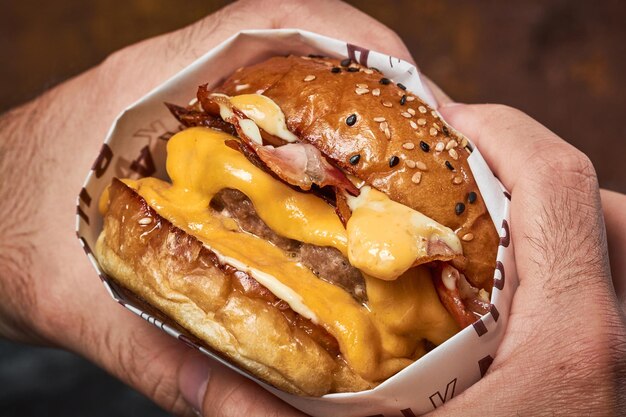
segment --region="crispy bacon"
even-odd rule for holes
[[[250,119],[232,105],[226,96],[216,95],[210,95],[205,99],[212,108],[216,105],[225,107],[228,111],[223,114],[225,121],[233,125],[242,141],[250,150],[254,152],[265,165],[281,179],[289,184],[296,186],[304,190],[310,190],[313,183],[319,187],[330,186],[337,187],[353,195],[358,195],[359,191],[340,169],[330,164],[318,149],[312,145],[304,143],[289,143],[281,146],[263,145],[260,137],[249,137],[254,132],[246,131],[241,124]],[[261,132],[259,128],[259,136]]]
[[[461,328],[467,327],[489,311],[489,303],[482,299],[479,294],[479,290],[471,286],[462,274],[455,268],[448,264],[441,263],[434,270],[434,281],[436,290],[443,305]]]
[[[187,108],[166,102],[164,103],[175,118],[185,127],[192,127],[196,126],[209,127],[221,130],[232,135],[236,133],[235,129],[231,124],[224,121],[220,118],[203,111],[191,108]]]

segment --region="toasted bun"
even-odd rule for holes
[[[457,232],[462,241],[466,264],[461,268],[474,286],[491,290],[498,242],[498,236],[468,165],[469,150],[463,146],[467,142],[443,122],[441,118],[414,95],[388,80],[379,72],[351,63],[352,71],[333,58],[273,57],[259,64],[240,69],[212,91],[232,95],[260,93],[274,100],[285,114],[288,128],[302,140],[311,143],[336,164],[348,172],[388,195],[392,199],[421,212]],[[352,115],[356,115],[356,122],[350,126],[345,121]],[[468,202],[470,192],[476,193],[476,202]],[[359,154],[358,164],[351,164],[349,159]],[[459,215],[460,204],[464,209]]]
[[[247,295],[236,289],[232,276],[219,267],[212,253],[195,238],[182,231],[160,216],[135,192],[118,180],[114,180],[109,191],[109,208],[104,220],[104,227],[96,246],[96,254],[102,268],[118,283],[131,291],[142,300],[172,319],[178,324],[228,360],[282,390],[299,395],[320,396],[329,392],[359,391],[374,386],[353,373],[338,356],[332,356],[305,332],[292,325],[278,307],[258,298]],[[150,219],[150,234],[144,239],[146,219]]]

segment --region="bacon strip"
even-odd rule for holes
[[[296,186],[304,190],[310,190],[313,183],[319,187],[330,186],[339,188],[353,195],[358,195],[359,191],[340,169],[330,164],[318,149],[312,145],[305,143],[289,143],[281,146],[263,145],[260,137],[250,137],[251,132],[242,126],[245,120],[251,120],[232,105],[226,96],[216,95],[210,95],[204,100],[213,108],[217,105],[228,110],[227,112],[222,112],[223,119],[234,126],[241,140],[249,149],[253,151],[264,164],[281,179],[289,184]]]

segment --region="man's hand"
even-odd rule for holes
[[[82,354],[177,415],[192,415],[192,407],[207,416],[276,415],[301,415],[254,384],[203,357],[119,307],[109,299],[73,235],[76,194],[115,115],[130,104],[232,34],[244,29],[297,27],[329,35],[411,61],[410,55],[394,32],[351,7],[335,1],[291,1],[240,1],[182,30],[139,43],[115,53],[101,65],[56,88],[36,100],[0,118],[0,293],[4,300],[0,307],[0,334],[16,340],[62,347]],[[513,236],[522,284],[514,302],[509,331],[488,376],[442,409],[463,414],[531,414],[582,406],[614,407],[622,362],[616,359],[623,346],[624,332],[611,287],[597,185],[588,161],[534,121],[508,109],[460,106],[443,110],[453,124],[473,138],[506,186],[513,191]],[[609,227],[609,242],[623,254],[626,223],[616,208],[624,207],[624,196],[615,195],[607,207],[606,222]],[[624,259],[612,255],[613,268],[624,278]],[[582,392],[590,398],[585,404],[568,399]]]

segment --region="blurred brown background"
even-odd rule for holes
[[[626,193],[626,169],[621,159],[626,155],[626,127],[622,114],[626,109],[626,12],[626,3],[618,1],[583,1],[552,0],[519,2],[446,0],[440,1],[358,1],[350,0],[352,4],[396,30],[408,46],[421,69],[453,97],[463,102],[494,102],[505,103],[524,110],[590,156],[596,166],[602,186]],[[96,64],[113,51],[142,39],[175,29],[199,19],[229,2],[213,0],[104,0],[14,1],[0,0],[0,112],[36,96],[46,89]]]
[[[623,160],[626,155],[626,53],[626,2],[598,1],[537,0],[521,2],[445,0],[411,1],[351,1],[352,4],[396,30],[405,41],[421,69],[453,97],[463,102],[500,102],[522,109],[588,154],[596,166],[603,187],[626,192],[626,168]],[[96,0],[18,1],[0,0],[0,113],[32,98],[58,83],[98,63],[113,51],[142,39],[175,29],[201,18],[229,2],[210,0]],[[150,403],[82,360],[67,353],[24,347],[0,341],[0,416],[56,415],[71,416],[155,416],[164,414]]]

